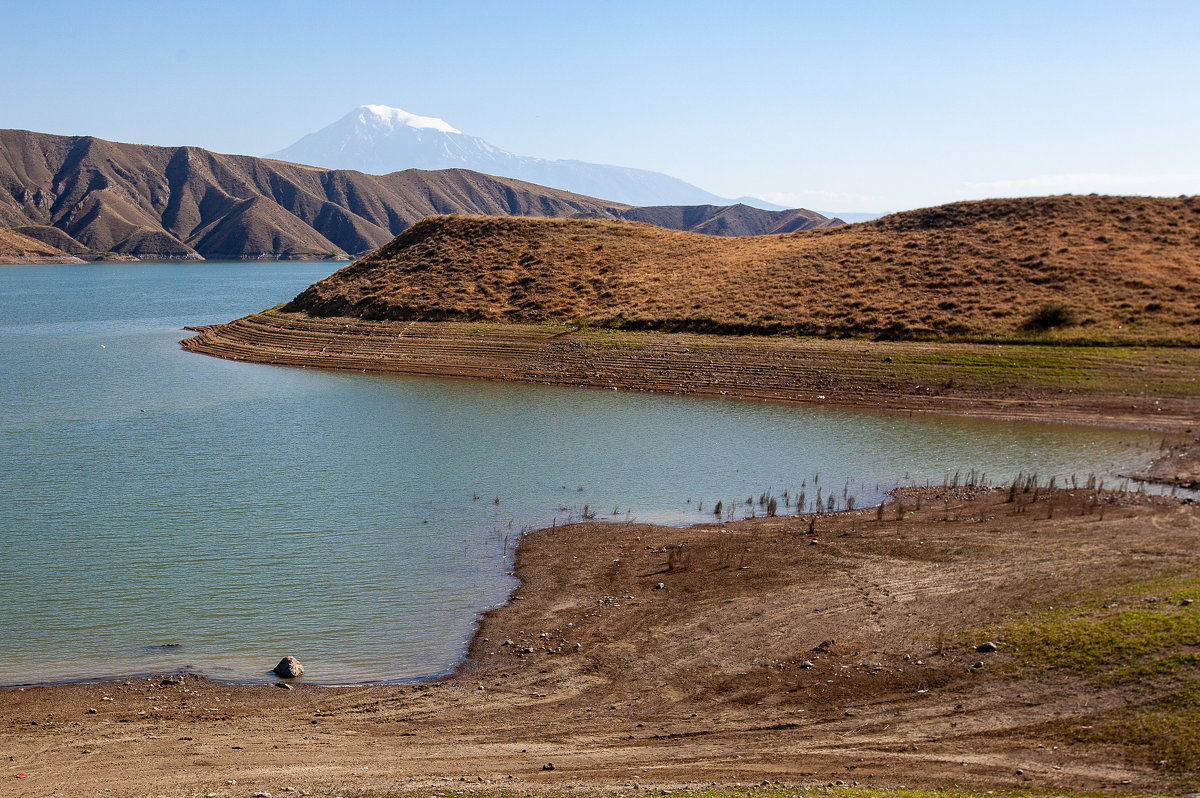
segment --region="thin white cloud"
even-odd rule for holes
[[[1200,193],[1200,174],[1190,173],[1142,175],[1107,173],[1068,173],[1055,175],[1044,175],[980,182],[966,182],[962,184],[965,191],[986,196],[994,196],[998,194],[1054,194],[1069,193],[1142,194],[1162,196],[1173,196]]]

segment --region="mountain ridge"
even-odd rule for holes
[[[148,259],[308,259],[333,258],[370,252],[427,215],[452,213],[620,218],[631,206],[460,169],[432,171],[410,170],[380,176],[314,167],[249,156],[220,154],[192,146],[166,147],[118,143],[88,136],[58,136],[18,130],[0,130],[0,228],[14,229],[76,257],[91,258],[108,251]],[[754,212],[713,208],[701,213],[697,223],[739,234],[755,234],[785,225],[819,226],[839,223],[808,211]]]

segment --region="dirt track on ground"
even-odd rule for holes
[[[511,603],[486,615],[459,674],[429,684],[351,688],[222,686],[192,676],[0,691],[0,746],[4,795],[249,795],[292,788],[317,794],[409,789],[607,790],[742,783],[823,784],[1165,790],[1175,782],[1132,750],[1060,741],[1044,730],[1049,720],[1079,719],[1138,700],[1135,694],[1065,674],[1013,680],[1006,675],[1007,653],[977,654],[970,632],[1003,613],[1082,589],[1123,584],[1196,567],[1200,556],[1200,508],[1165,499],[1128,498],[1101,515],[1087,510],[1089,494],[1063,491],[1009,504],[1004,493],[956,489],[904,495],[902,504],[829,516],[776,517],[679,529],[635,524],[584,524],[534,532],[522,540],[516,567],[522,582]]]

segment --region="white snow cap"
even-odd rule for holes
[[[444,133],[461,134],[461,131],[453,127],[443,120],[437,118],[414,115],[400,109],[381,105],[365,105],[360,107],[362,121],[366,122],[368,114],[379,122],[389,127],[400,127],[404,126],[421,129],[433,129]]]

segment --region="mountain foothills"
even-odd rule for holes
[[[805,210],[771,212],[745,207],[639,208],[459,169],[428,172],[415,169],[382,176],[327,170],[247,156],[223,155],[192,147],[161,147],[116,143],[89,137],[66,137],[14,130],[0,131],[0,228],[8,228],[78,258],[94,258],[106,252],[144,258],[239,259],[308,259],[364,253],[379,247],[427,215],[454,213],[536,216],[632,217],[722,235],[751,235],[842,224]]]
[[[314,315],[399,320],[557,321],[629,329],[770,334],[865,335],[886,338],[1012,339],[1027,336],[1056,339],[1200,344],[1200,197],[1161,199],[1092,195],[966,202],[891,215],[872,222],[815,231],[753,238],[719,238],[612,220],[441,217],[424,220],[384,247],[310,287],[284,309]]]
[[[633,205],[724,205],[741,203],[769,210],[783,210],[758,198],[725,199],[669,175],[648,170],[567,160],[556,160],[516,155],[461,131],[440,119],[417,115],[383,105],[363,105],[327,127],[306,136],[270,157],[307,164],[379,174],[411,168],[433,169],[462,168],[512,178]]]
[[[0,230],[0,263],[20,264],[71,263],[85,263],[82,259],[73,256],[62,250],[38,240],[11,230]]]

